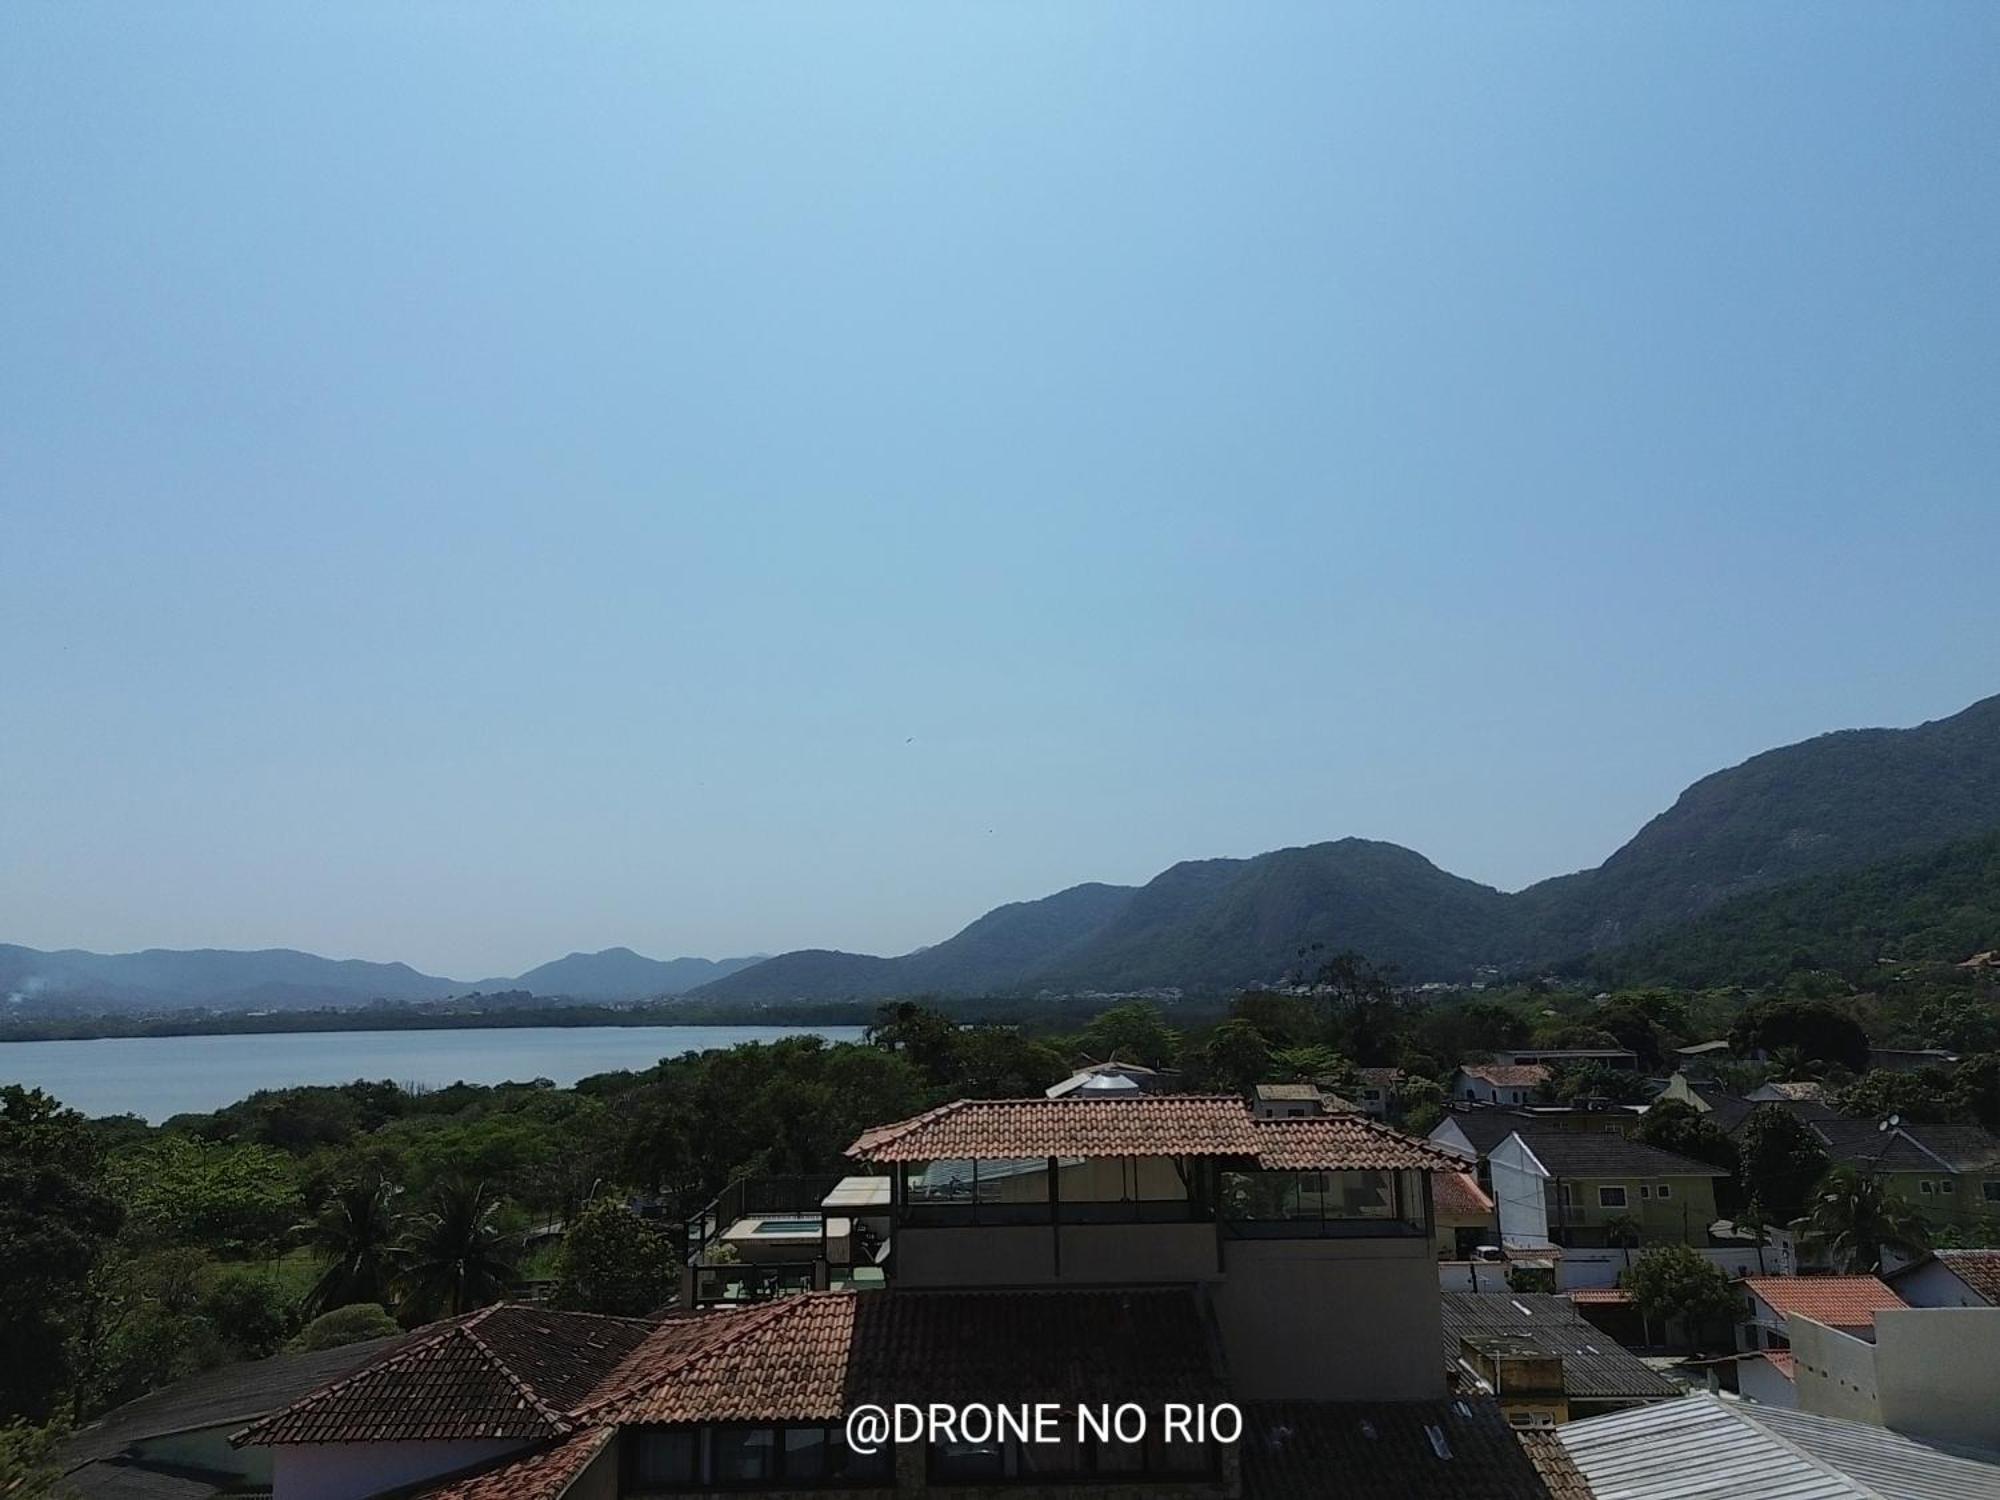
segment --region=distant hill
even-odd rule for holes
[[[44,951],[0,943],[0,1005],[64,1003],[127,1010],[203,1007],[276,1010],[360,1004],[379,999],[397,1001],[437,1000],[472,991],[529,990],[540,996],[596,1000],[644,999],[679,993],[757,962],[757,958],[651,960],[622,947],[595,954],[573,954],[517,976],[471,983],[423,974],[405,964],[330,959],[294,950],[153,950],[103,955],[81,950]]]
[[[2000,949],[2000,834],[1990,834],[1857,870],[1819,876],[1730,900],[1689,921],[1586,961],[1585,970],[1614,983],[1669,982],[1703,986],[1773,984],[1795,969],[1822,969],[1860,975],[1882,960],[1956,961],[1976,952]]]
[[[726,976],[759,961],[755,956],[717,960],[690,957],[662,960],[648,958],[622,946],[588,954],[576,952],[524,972],[517,977],[483,981],[476,988],[486,991],[520,988],[541,996],[563,996],[579,1000],[606,1001],[641,999],[678,994]]]
[[[1948,947],[1957,934],[1986,931],[1979,864],[1901,867],[1857,883],[1813,881],[1927,855],[2000,830],[2000,696],[1915,728],[1842,731],[1764,753],[1697,781],[1598,868],[1541,882],[1511,896],[1450,874],[1406,847],[1350,838],[1253,856],[1178,863],[1140,887],[1087,884],[994,909],[945,941],[895,958],[811,949],[759,960],[649,959],[623,948],[572,955],[515,977],[463,984],[398,965],[329,960],[287,950],[103,955],[0,947],[0,995],[77,996],[116,1006],[280,1007],[436,998],[477,988],[593,1000],[636,999],[683,993],[723,1002],[862,999],[925,995],[994,996],[1165,988],[1218,991],[1279,977],[1303,945],[1356,949],[1416,980],[1468,978],[1477,968],[1541,969],[1603,954],[1669,978],[1769,967],[1782,934],[1796,934],[1800,951],[1853,952],[1896,942]],[[1783,888],[1767,905],[1741,903]],[[1960,909],[1937,906],[1962,891]]]
[[[1224,989],[1277,976],[1303,943],[1357,949],[1415,979],[1467,977],[1478,966],[1539,968],[1634,943],[1750,893],[1935,849],[2000,827],[2000,696],[1916,728],[1842,731],[1767,752],[1698,781],[1598,868],[1539,883],[1511,896],[1447,874],[1413,851],[1391,844],[1347,839],[1238,859],[1183,862],[1139,888],[1093,887],[1100,903],[1038,933],[1031,922],[1013,927],[1004,962],[988,961],[975,940],[991,922],[1044,907],[1037,901],[1000,908],[942,944],[898,959],[819,951],[781,955],[694,992],[715,999],[865,998],[930,993],[960,995],[1153,988]]]
[[[752,1000],[859,998],[917,994],[970,995],[1160,987],[1223,988],[1275,979],[1294,965],[1301,945],[1353,946],[1416,977],[1468,972],[1506,933],[1508,897],[1440,870],[1418,854],[1391,844],[1347,839],[1247,858],[1189,862],[1173,866],[1142,887],[1080,886],[1041,900],[997,908],[943,943],[897,959],[818,951],[782,955],[694,992],[703,999]]]
[[[1597,869],[1540,883],[1520,893],[1517,960],[1545,960],[1616,946],[1748,892],[1823,873],[1853,869],[2000,828],[2000,697],[1991,697],[1952,716],[1908,729],[1865,729],[1832,733],[1768,752],[1699,780]]]
[[[453,982],[422,974],[405,964],[330,959],[294,950],[152,950],[109,955],[76,950],[49,952],[0,944],[0,999],[11,1001],[74,998],[124,1008],[201,1004],[244,1009],[275,1009],[361,1002],[372,999],[419,1000],[443,998],[463,988]]]

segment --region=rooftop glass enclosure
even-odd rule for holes
[[[896,1222],[911,1228],[977,1225],[1218,1222],[1230,1232],[1249,1237],[1427,1234],[1429,1200],[1421,1173],[1377,1171],[1271,1172],[1225,1159],[1160,1156],[956,1160],[901,1164],[896,1173]]]

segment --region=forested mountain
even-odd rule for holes
[[[1355,948],[1413,978],[1463,978],[1477,966],[1540,967],[1636,941],[1750,893],[1926,851],[2000,827],[2000,696],[1916,728],[1842,731],[1769,752],[1699,780],[1598,868],[1543,882],[1511,896],[1452,876],[1400,846],[1350,839],[1238,859],[1177,864],[1120,902],[1108,901],[1101,926],[1079,934],[1064,927],[1039,954],[1017,947],[1005,966],[964,962],[982,920],[936,948],[895,960],[826,952],[787,954],[698,991],[705,997],[761,1000],[1164,987],[1225,989],[1279,975],[1302,943]]]
[[[1748,892],[1822,873],[1849,869],[1932,848],[2000,827],[2000,695],[1977,702],[1956,715],[1912,728],[1845,730],[1767,752],[1696,782],[1597,869],[1538,883],[1519,894],[1520,958],[1539,961],[1614,946]]]
[[[1202,990],[1276,979],[1297,964],[1301,946],[1355,947],[1416,977],[1467,972],[1505,939],[1509,897],[1442,871],[1421,856],[1393,844],[1347,839],[1247,858],[1194,861],[1175,865],[1142,887],[1085,886],[1040,901],[999,908],[937,946],[893,960],[838,953],[794,953],[752,967],[696,992],[705,999],[845,998],[895,994],[974,994],[1174,987]]]
[[[1797,952],[1836,954],[1948,949],[1989,939],[1990,889],[1976,844],[1930,863],[1920,857],[2000,829],[2000,696],[1917,728],[1842,731],[1764,753],[1698,781],[1600,866],[1506,894],[1448,874],[1417,853],[1395,845],[1349,838],[1254,856],[1181,862],[1139,887],[1088,884],[994,909],[939,945],[894,958],[812,949],[761,960],[651,960],[625,949],[571,955],[514,978],[467,984],[421,974],[405,965],[328,960],[302,953],[164,952],[110,955],[0,947],[0,996],[70,994],[113,1005],[274,1007],[435,998],[476,988],[600,1000],[692,993],[716,1001],[821,1000],[931,994],[966,996],[1167,988],[1217,991],[1279,977],[1306,945],[1356,949],[1414,979],[1460,979],[1487,964],[1514,972],[1611,952],[1618,970],[1692,982],[1705,974],[1761,972]],[[1867,878],[1824,880],[1869,868]]]
[[[1583,968],[1613,983],[1669,982],[1686,985],[1769,984],[1796,969],[1825,969],[1858,976],[1883,960],[1958,961],[1973,953],[2000,949],[2000,834],[1989,834],[1924,853],[1846,872],[1817,876],[1728,901],[1692,920],[1589,960]]]

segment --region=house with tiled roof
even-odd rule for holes
[[[1886,1130],[1875,1120],[1831,1116],[1807,1121],[1833,1161],[1857,1166],[1880,1178],[1888,1190],[1917,1209],[1934,1231],[1950,1224],[1969,1226],[2000,1213],[2000,1138],[1978,1126],[1900,1123]]]
[[[827,1192],[814,1280],[831,1280],[832,1221],[863,1209],[885,1225],[880,1282],[676,1310],[646,1322],[502,1306],[424,1329],[378,1359],[246,1427],[237,1442],[270,1450],[276,1500],[624,1500],[663,1493],[834,1491],[873,1496],[1059,1486],[1065,1495],[1214,1497],[1323,1493],[1335,1462],[1350,1493],[1483,1500],[1544,1500],[1550,1491],[1489,1398],[1449,1392],[1440,1353],[1432,1178],[1462,1170],[1457,1159],[1356,1113],[1265,1120],[1241,1097],[1081,1093],[1061,1098],[961,1101],[863,1132],[849,1150],[860,1171]],[[994,1430],[935,1432],[870,1448],[847,1441],[846,1419],[863,1405],[1053,1403],[1071,1434],[1048,1443]],[[1210,1407],[1239,1406],[1245,1429],[1234,1441],[1164,1427],[1169,1406]],[[1152,1416],[1143,1438],[1074,1428],[1078,1408],[1130,1402]]]
[[[1759,1276],[1742,1278],[1738,1283],[1745,1295],[1744,1314],[1738,1325],[1738,1348],[1745,1350],[1789,1350],[1792,1345],[1790,1318],[1802,1315],[1824,1326],[1871,1338],[1876,1312],[1907,1306],[1894,1290],[1871,1274],[1838,1276]]]
[[[1530,1101],[1538,1088],[1550,1079],[1550,1069],[1543,1065],[1489,1062],[1463,1064],[1453,1073],[1448,1092],[1451,1098],[1469,1103],[1492,1105],[1521,1105]]]
[[[1469,1260],[1481,1246],[1498,1246],[1500,1239],[1494,1201],[1470,1171],[1453,1174],[1437,1174],[1432,1178],[1433,1218],[1436,1229],[1436,1251],[1440,1260]]]
[[[1724,1169],[1629,1138],[1612,1129],[1593,1133],[1540,1127],[1528,1121],[1514,1121],[1515,1127],[1485,1154],[1490,1191],[1496,1202],[1503,1243],[1510,1246],[1551,1245],[1597,1249],[1616,1244],[1708,1244],[1708,1228],[1716,1219],[1715,1181],[1728,1175]]]
[[[1507,1364],[1535,1358],[1552,1363],[1561,1421],[1679,1397],[1684,1388],[1662,1375],[1586,1319],[1569,1296],[1505,1292],[1446,1292],[1442,1298],[1443,1353],[1462,1384],[1491,1392],[1508,1408]]]
[[[1883,1280],[1911,1307],[2000,1307],[2000,1249],[1939,1249],[1914,1262],[1884,1274]]]

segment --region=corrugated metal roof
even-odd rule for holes
[[[1781,1437],[1891,1500],[2000,1500],[2000,1455],[1972,1456],[1973,1450],[1954,1450],[1933,1445],[1872,1425],[1759,1405],[1754,1420]]]
[[[1771,1500],[1887,1500],[1883,1496],[1748,1419],[1737,1405],[1700,1395],[1565,1424],[1556,1432],[1599,1500],[1734,1500],[1745,1495]]]
[[[1441,1323],[1447,1369],[1459,1358],[1462,1339],[1470,1335],[1499,1334],[1527,1340],[1542,1351],[1562,1356],[1565,1391],[1573,1400],[1669,1400],[1680,1395],[1682,1388],[1655,1370],[1582,1317],[1566,1297],[1553,1294],[1450,1292],[1441,1295]]]

